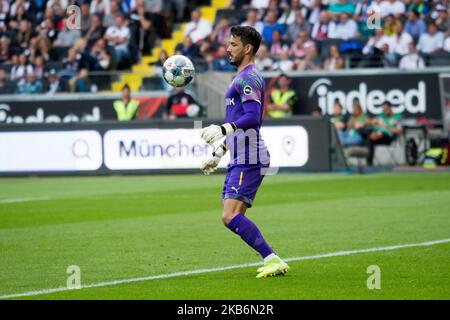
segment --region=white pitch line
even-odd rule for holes
[[[72,289],[64,287],[59,288],[47,289],[36,291],[32,291],[15,294],[11,294],[0,296],[0,299],[6,299],[31,296],[34,296],[59,292],[100,287],[111,286],[120,284],[138,282],[170,278],[215,272],[249,267],[253,267],[261,265],[261,261],[256,263],[249,263],[224,267],[202,269],[151,276],[136,278],[118,280],[93,284],[83,285],[78,289]],[[450,238],[438,240],[419,243],[398,245],[355,250],[345,251],[340,251],[331,253],[308,256],[286,258],[285,261],[298,261],[318,259],[362,253],[376,252],[381,251],[388,251],[412,247],[429,246],[450,242]]]
[[[45,197],[40,197],[38,198],[14,198],[0,199],[0,204],[3,203],[18,203],[23,202],[40,201],[50,200],[53,198]]]

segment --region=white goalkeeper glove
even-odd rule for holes
[[[205,142],[211,145],[220,140],[220,139],[233,133],[236,131],[236,125],[233,123],[226,123],[220,126],[216,125],[211,125],[207,127],[202,129],[201,134],[201,138],[205,140]]]
[[[226,152],[226,148],[224,144],[223,144],[218,147],[206,161],[201,165],[200,169],[203,171],[204,175],[208,175],[216,171],[219,163],[221,159]]]

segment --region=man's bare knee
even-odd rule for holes
[[[221,216],[222,221],[225,226],[229,226],[228,225],[231,221],[238,213],[235,213],[231,211],[225,211],[225,209],[222,213],[222,218]]]

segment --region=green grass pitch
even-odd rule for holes
[[[260,256],[222,225],[220,198],[224,175],[131,176],[54,178],[0,178],[0,296],[67,287],[67,266],[78,265],[81,271],[81,285],[100,284],[111,281],[171,274],[186,271],[186,275],[20,297],[16,299],[450,299],[450,242],[390,250],[325,257],[321,254],[425,242],[450,238],[450,173],[404,173],[399,174],[346,175],[342,174],[283,174],[266,177],[259,191],[253,208],[247,211],[248,216],[259,226],[264,236],[282,258],[293,258],[320,255],[315,258],[289,262],[291,269],[286,276],[256,280],[256,266],[209,272],[189,273],[194,270],[217,268],[260,262]],[[368,290],[367,285],[367,267],[374,264],[380,267],[381,289]]]

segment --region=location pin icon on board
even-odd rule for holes
[[[282,141],[282,147],[285,152],[290,156],[293,152],[295,147],[295,140],[293,137],[289,136],[285,136]]]

